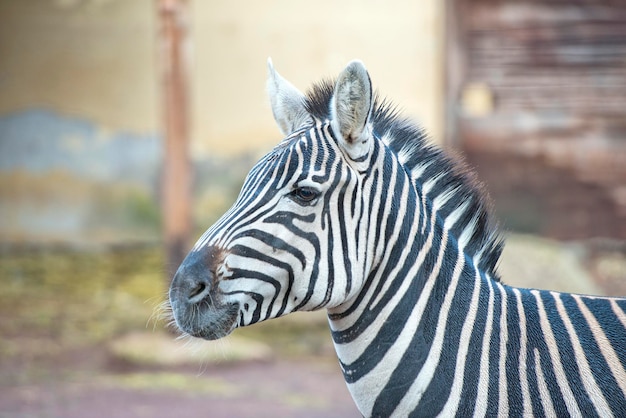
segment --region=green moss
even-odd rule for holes
[[[0,294],[0,331],[5,336],[17,335],[24,332],[51,336],[62,343],[92,344],[105,340],[115,334],[130,329],[144,328],[154,309],[164,296],[167,287],[160,251],[156,248],[138,249],[98,252],[53,251],[44,249],[33,251],[0,253],[0,276],[4,290]]]

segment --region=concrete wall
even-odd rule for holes
[[[0,113],[4,114],[22,111],[33,108],[47,108],[63,115],[69,115],[87,119],[106,129],[136,132],[156,132],[158,125],[158,110],[155,59],[155,13],[150,0],[113,1],[47,0],[0,0],[0,104]]]
[[[266,60],[270,55],[278,71],[300,89],[305,90],[316,80],[337,75],[350,60],[358,58],[366,64],[375,87],[406,110],[407,114],[420,120],[436,139],[442,135],[442,102],[443,2],[431,0],[417,2],[403,0],[381,1],[318,1],[314,3],[279,0],[256,2],[218,0],[194,3],[193,22],[196,58],[194,84],[194,127],[195,149],[200,152],[244,150],[261,143],[264,147],[274,144],[278,138],[265,95]]]
[[[191,2],[192,58],[192,114],[194,151],[204,154],[220,154],[268,147],[278,140],[265,95],[266,60],[270,55],[279,71],[303,91],[320,78],[335,76],[354,57],[363,60],[370,71],[375,86],[425,125],[436,139],[440,137],[442,120],[442,3],[434,0],[416,2],[405,0],[336,2],[325,0],[314,3],[276,0],[262,2],[213,0]],[[63,114],[85,118],[106,129],[144,133],[159,131],[159,84],[156,63],[156,13],[153,1],[145,0],[0,0],[0,115],[41,106]]]
[[[0,237],[12,240],[92,240],[95,233],[111,237],[117,228],[138,237],[127,225],[145,217],[153,220],[147,223],[158,228],[157,182],[162,158],[156,0],[0,0]],[[390,1],[297,2],[284,0],[253,1],[190,1],[191,47],[189,51],[191,73],[192,155],[201,173],[196,182],[196,218],[209,219],[231,203],[233,193],[225,189],[236,187],[255,157],[267,151],[280,139],[265,94],[266,60],[271,56],[278,71],[303,91],[320,78],[336,76],[352,58],[364,60],[376,87],[439,138],[442,130],[442,92],[443,2],[394,0]],[[211,177],[217,167],[231,167],[233,172]]]

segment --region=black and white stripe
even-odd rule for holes
[[[366,416],[624,416],[626,409],[626,299],[594,297],[509,287],[500,281],[495,268],[502,245],[481,188],[463,166],[428,144],[422,131],[373,95],[369,78],[361,62],[352,62],[335,82],[321,83],[305,96],[270,68],[269,89],[275,118],[287,137],[250,171],[236,204],[203,235],[177,273],[169,295],[177,323],[186,333],[212,339],[225,335],[233,329],[300,310],[327,309],[333,339],[347,385],[360,411]]]

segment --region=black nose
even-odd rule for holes
[[[172,281],[170,289],[170,300],[177,304],[190,305],[194,305],[204,301],[211,302],[209,297],[214,281],[213,276],[201,257],[195,256],[197,255],[191,252],[183,262],[177,271]]]
[[[187,293],[187,302],[191,304],[195,304],[200,302],[205,299],[208,295],[210,290],[210,281],[202,277],[194,283],[192,282]]]
[[[213,272],[221,259],[214,256],[220,252],[210,251],[196,251],[189,254],[178,269],[172,281],[169,292],[170,302],[175,322],[180,330],[192,336],[212,340],[220,338],[228,334],[237,327],[237,321],[239,317],[239,304],[235,301],[224,301],[224,295],[218,291],[218,280]]]

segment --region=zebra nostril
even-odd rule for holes
[[[205,290],[206,286],[204,283],[199,283],[195,288],[191,290],[190,294],[190,298],[192,298],[201,293]]]
[[[189,291],[188,301],[193,304],[198,303],[204,299],[208,294],[210,290],[208,285],[203,282],[199,282]]]

